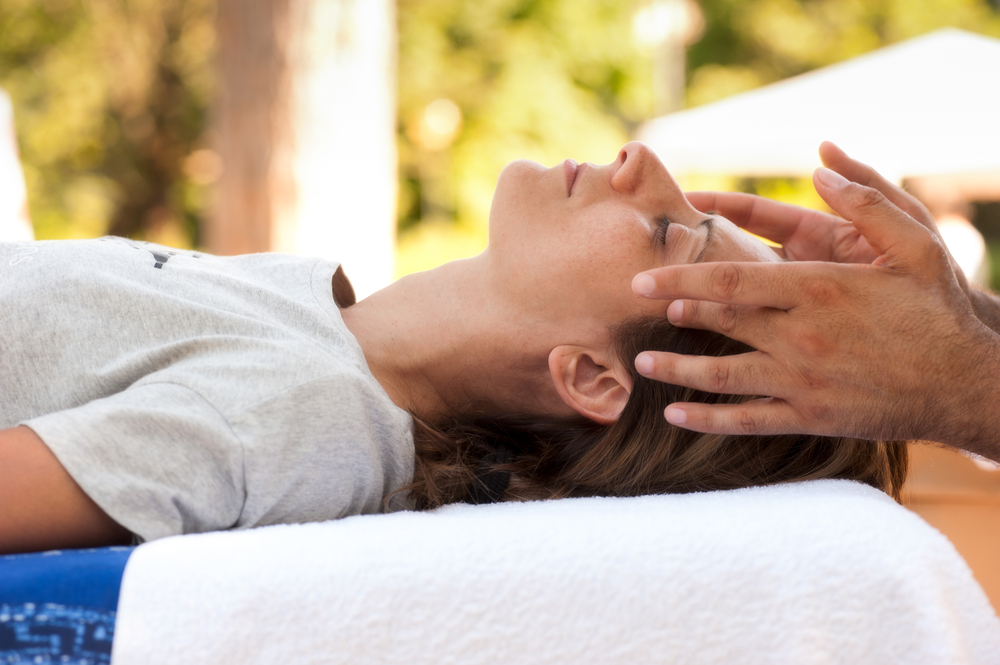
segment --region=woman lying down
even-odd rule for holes
[[[780,261],[774,251],[724,218],[695,211],[660,161],[643,144],[629,143],[605,166],[568,162],[550,169],[525,160],[508,165],[499,178],[490,216],[489,247],[480,255],[409,276],[357,303],[344,274],[334,262],[276,254],[217,257],[117,239],[0,244],[0,552],[106,545],[187,533],[323,520],[410,507],[425,509],[449,503],[702,491],[821,478],[856,479],[898,497],[907,470],[903,444],[805,436],[741,437],[702,434],[672,427],[661,415],[669,402],[751,399],[699,393],[642,378],[632,366],[636,354],[649,349],[708,355],[744,353],[746,346],[709,332],[674,328],[665,318],[666,302],[640,298],[629,287],[634,274],[665,264],[723,260]]]

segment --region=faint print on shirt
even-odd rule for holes
[[[16,249],[14,255],[9,261],[9,265],[13,266],[28,262],[34,259],[31,255],[38,252],[38,248],[34,246],[22,245]]]
[[[161,251],[155,251],[147,247],[141,246],[151,244],[144,241],[139,241],[113,236],[108,236],[99,239],[103,241],[118,241],[134,249],[144,251],[148,251],[153,257],[155,262],[153,267],[157,269],[162,269],[164,264],[173,256],[178,255],[178,251],[167,250],[163,247]],[[195,252],[184,252],[184,254],[193,258],[198,259],[202,256]]]

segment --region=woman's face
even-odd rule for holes
[[[631,292],[631,279],[639,272],[664,265],[729,260],[754,261],[781,261],[769,247],[718,215],[705,215],[692,207],[657,156],[643,144],[634,141],[624,146],[612,163],[601,166],[569,160],[549,170],[529,160],[510,163],[500,175],[490,214],[489,246],[486,253],[505,292],[524,309],[536,311],[548,321],[574,327],[609,326],[638,315],[664,314],[668,302],[643,299]]]

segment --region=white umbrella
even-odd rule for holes
[[[955,29],[942,30],[701,107],[656,118],[642,125],[637,137],[650,145],[671,171],[766,176],[787,176],[807,174],[820,165],[816,151],[822,140],[832,140],[858,159],[869,163],[894,180],[909,176],[1000,171],[1000,41]]]

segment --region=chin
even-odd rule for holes
[[[491,243],[495,225],[502,225],[504,217],[519,216],[518,207],[523,214],[525,202],[532,198],[532,192],[537,188],[541,181],[541,177],[547,170],[544,166],[529,160],[519,160],[510,163],[502,170],[498,178],[491,205],[489,219]]]
[[[498,190],[508,181],[520,181],[526,178],[531,180],[535,180],[543,173],[549,169],[536,162],[529,160],[523,159],[511,162],[504,167],[498,178],[497,188]]]

